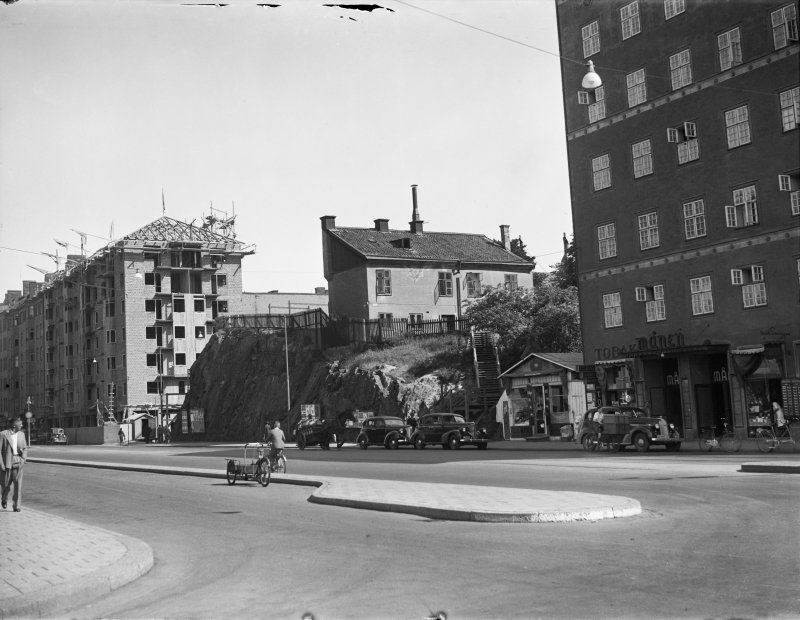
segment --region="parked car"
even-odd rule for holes
[[[404,422],[401,418],[388,416],[374,416],[366,419],[363,424],[357,438],[357,442],[360,448],[365,449],[371,445],[382,445],[387,449],[396,449],[399,445],[411,443],[411,427]]]
[[[488,445],[488,434],[484,428],[476,429],[474,422],[467,422],[462,415],[451,413],[431,413],[421,417],[413,434],[411,440],[415,448],[422,449],[431,444],[440,444],[446,449],[457,449],[464,445],[474,445],[481,449],[486,449]]]
[[[46,444],[59,444],[66,445],[68,444],[68,440],[63,428],[51,428],[46,440]]]
[[[677,429],[662,417],[649,415],[644,409],[631,406],[605,406],[591,409],[584,415],[576,436],[578,441],[587,450],[592,451],[598,448],[598,432],[600,442],[621,451],[632,444],[640,452],[647,451],[653,445],[663,445],[667,451],[679,451],[682,440]],[[602,432],[599,432],[598,425],[593,420],[598,409],[603,413]]]
[[[300,426],[296,429],[296,444],[299,449],[303,449],[310,446],[318,445],[323,449],[328,449],[334,435],[331,425],[322,420],[316,420],[311,423]]]

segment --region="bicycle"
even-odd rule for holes
[[[793,438],[791,432],[790,424],[787,422],[785,425],[777,428],[773,426],[759,428],[756,432],[757,447],[761,452],[767,453],[780,448],[781,444],[785,443],[792,445],[795,451],[800,450],[800,443]]]
[[[278,473],[285,474],[287,471],[287,460],[283,453],[283,449],[278,449],[276,454],[273,458],[271,455],[271,444],[268,443],[265,447],[265,455],[261,456],[256,465],[257,477],[262,486],[266,486],[270,483],[271,473]]]
[[[742,441],[741,437],[737,437],[735,433],[729,426],[727,420],[723,418],[721,421],[723,429],[721,434],[717,435],[715,433],[716,427],[701,427],[699,434],[699,446],[701,451],[710,451],[714,448],[730,453],[739,451],[742,445]]]

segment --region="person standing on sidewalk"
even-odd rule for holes
[[[27,456],[27,445],[25,436],[22,430],[22,419],[18,417],[13,420],[12,429],[1,431],[0,436],[0,483],[2,487],[2,508],[6,509],[9,491],[13,488],[12,500],[14,512],[20,512],[23,467]]]

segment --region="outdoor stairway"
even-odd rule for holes
[[[502,386],[499,380],[500,369],[496,346],[490,333],[472,331],[472,341],[476,382],[478,392],[476,401],[470,403],[471,410],[475,410],[476,414],[486,416],[490,419],[494,419],[494,408],[502,393]]]

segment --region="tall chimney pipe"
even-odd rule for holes
[[[510,226],[508,225],[500,225],[501,238],[501,242],[505,250],[509,251],[511,250],[510,237],[510,232],[509,234]]]
[[[410,223],[410,233],[419,234],[423,233],[423,222],[420,218],[419,214],[417,198],[417,184],[411,185],[412,191],[412,201],[413,205],[412,216],[412,220]]]

